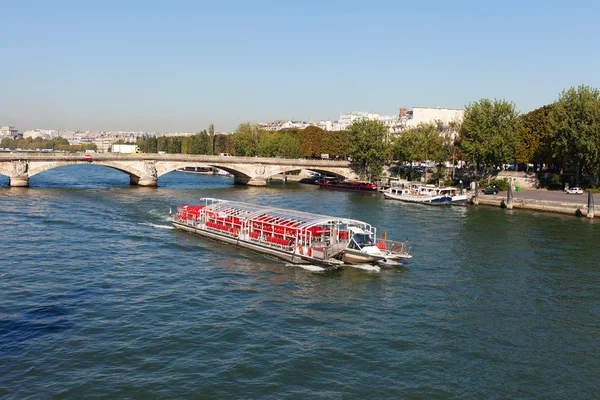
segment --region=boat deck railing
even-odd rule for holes
[[[376,246],[382,250],[386,250],[395,253],[409,255],[410,249],[406,242],[401,242],[384,239],[377,239]]]

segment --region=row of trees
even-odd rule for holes
[[[423,124],[387,139],[387,128],[379,121],[357,121],[348,128],[350,141],[348,155],[365,167],[366,172],[374,176],[378,175],[385,160],[397,160],[401,162],[432,161],[439,165],[447,161],[465,161],[473,165],[481,175],[486,175],[505,164],[544,165],[562,174],[567,169],[574,171],[575,182],[579,183],[584,172],[600,180],[600,93],[598,89],[583,85],[563,90],[556,102],[520,116],[513,102],[485,99],[467,105],[463,122],[452,122],[449,127],[443,127],[441,123]]]
[[[563,174],[566,168],[574,171],[575,182],[579,183],[583,173],[589,173],[600,181],[600,90],[583,85],[576,88],[572,87],[561,92],[557,101],[520,116],[515,110],[514,104],[501,100],[490,101],[486,99],[470,104],[467,108],[460,132],[458,143],[464,159],[478,166],[492,167],[511,162],[537,165],[544,164]]]
[[[574,170],[578,180],[583,172],[590,172],[600,179],[600,91],[587,85],[562,91],[556,102],[520,116],[513,102],[484,99],[467,105],[462,123],[455,121],[445,128],[441,123],[423,124],[396,135],[390,135],[387,127],[379,121],[357,120],[344,131],[325,131],[317,127],[269,132],[254,124],[248,123],[241,124],[232,135],[215,135],[213,126],[197,135],[186,137],[168,137],[151,138],[137,143],[144,152],[165,151],[169,153],[200,154],[215,154],[223,152],[241,156],[283,157],[292,158],[305,157],[310,158],[328,154],[332,158],[351,159],[359,165],[368,177],[380,176],[384,164],[390,161],[409,162],[432,161],[439,165],[447,161],[466,161],[484,175],[505,164],[518,163],[550,166],[561,172],[566,168]]]
[[[7,138],[3,138],[0,142],[0,148],[29,150],[42,150],[75,151],[96,150],[96,145],[94,144],[70,145],[67,139],[61,138],[62,137],[51,139],[44,139],[40,137],[35,138],[21,138],[17,139]]]
[[[325,131],[317,127],[309,127],[305,129],[291,129],[280,131],[267,131],[255,124],[249,123],[244,123],[239,125],[233,134],[215,134],[213,125],[197,134],[190,136],[152,137],[136,142],[142,152],[153,153],[161,151],[169,153],[194,154],[210,154],[228,153],[240,156],[248,156],[296,158],[304,157],[309,158],[318,157],[322,154],[328,154],[332,157],[342,158],[347,157],[349,140],[347,131]]]

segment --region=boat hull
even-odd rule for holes
[[[340,183],[334,183],[319,181],[315,183],[322,188],[343,190],[354,191],[368,192],[375,193],[377,192],[378,188],[376,184],[363,183],[352,182]]]
[[[452,203],[452,197],[448,196],[435,196],[431,197],[427,196],[403,195],[397,195],[385,192],[384,191],[384,196],[386,199],[390,199],[402,201],[406,202],[423,204],[430,205],[448,205]]]
[[[172,224],[176,229],[237,246],[238,247],[248,249],[255,252],[272,256],[285,261],[295,264],[317,264],[330,267],[338,267],[343,263],[338,260],[331,259],[329,260],[320,260],[295,253],[282,250],[241,238],[219,233],[173,221]]]
[[[368,254],[357,250],[350,249],[346,249],[342,255],[342,262],[349,264],[371,264],[380,261],[384,261],[387,257],[372,254]]]
[[[463,195],[458,195],[452,196],[452,200],[451,205],[467,206],[468,202],[468,196],[465,194],[461,194]]]

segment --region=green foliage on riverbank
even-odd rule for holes
[[[471,103],[466,108],[458,143],[466,160],[479,168],[484,167],[489,170],[494,167],[514,161],[517,147],[516,133],[519,125],[518,114],[513,103],[502,100],[495,100],[483,99],[478,102]]]

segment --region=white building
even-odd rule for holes
[[[464,115],[464,110],[462,109],[437,108],[423,107],[413,107],[412,111],[407,112],[406,117],[406,127],[409,128],[415,127],[422,123],[428,124],[429,123],[433,123],[440,120],[445,127],[449,126],[451,122],[462,122]]]
[[[340,113],[340,119],[333,124],[333,130],[344,130],[356,120],[379,120],[380,118],[379,113],[368,112],[364,112],[357,111],[350,113],[346,114]]]
[[[4,126],[0,128],[0,137],[6,137],[13,138],[17,136],[18,134],[18,130],[13,126]]]
[[[333,129],[333,124],[331,120],[326,120],[328,121],[320,121],[315,125],[318,127],[324,130],[328,131],[332,131]]]
[[[53,139],[59,136],[59,131],[55,130],[35,129],[33,130],[28,130],[23,133],[23,138],[28,139],[26,138],[30,138],[34,139],[38,137],[40,137],[44,139]]]

